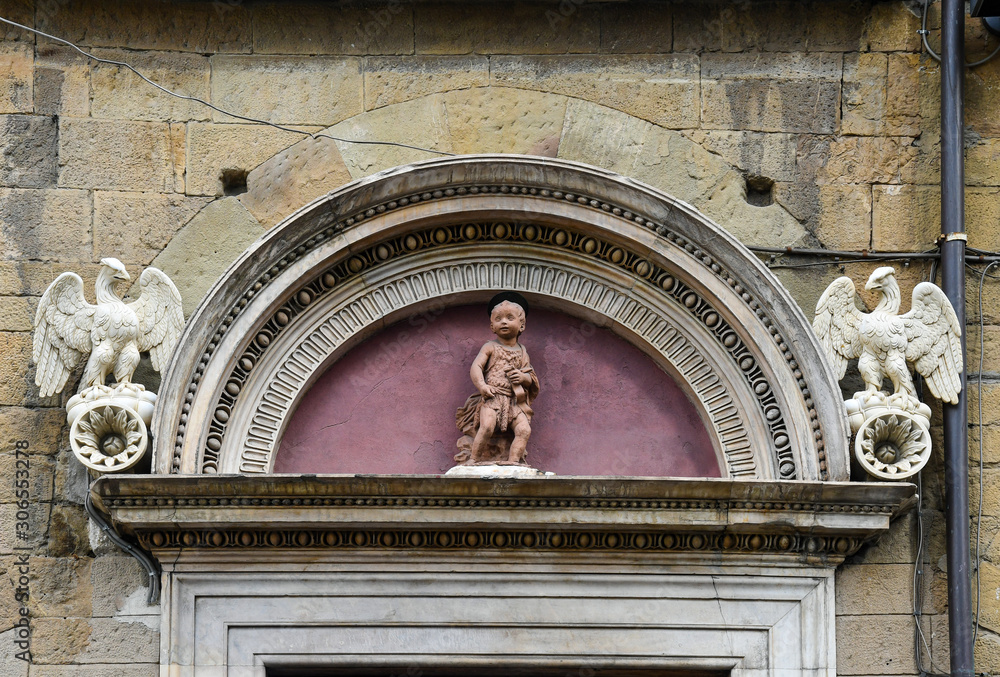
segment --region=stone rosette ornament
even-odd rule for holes
[[[82,279],[73,272],[64,272],[47,288],[39,304],[35,319],[32,360],[36,366],[36,382],[43,398],[61,392],[74,369],[87,357],[78,393],[67,402],[67,420],[70,425],[70,442],[75,456],[83,465],[98,473],[122,472],[134,468],[144,456],[148,446],[148,430],[157,396],[131,380],[143,352],[148,352],[154,369],[160,371],[164,368],[179,338],[184,322],[180,295],[170,278],[156,268],[147,268],[139,278],[140,297],[128,304],[119,297],[118,287],[131,280],[123,264],[115,258],[105,258],[95,286],[97,304],[90,304],[84,296]],[[111,375],[116,382],[112,385],[105,385]]]
[[[911,367],[923,376],[930,392],[943,401],[957,405],[963,365],[961,330],[954,308],[941,289],[932,283],[919,283],[913,290],[911,311],[899,316],[901,293],[892,267],[880,267],[871,274],[865,289],[876,291],[881,299],[870,314],[859,309],[863,304],[850,277],[837,278],[827,289],[818,302],[813,326],[839,379],[843,378],[849,360],[856,358],[866,388],[844,404],[854,439],[855,460],[870,476],[884,480],[902,480],[917,474],[929,460],[931,450],[930,425],[930,408],[918,400],[910,371]],[[894,386],[891,394],[880,389],[887,376]]]

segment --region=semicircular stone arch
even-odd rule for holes
[[[499,155],[461,157],[417,163],[359,180],[302,208],[252,246],[215,285],[190,320],[161,387],[161,399],[153,425],[157,473],[270,473],[286,420],[310,385],[347,350],[404,314],[431,303],[455,305],[483,300],[497,288],[515,288],[540,304],[608,326],[644,351],[684,386],[702,415],[726,476],[771,479],[847,479],[847,428],[840,413],[840,392],[801,311],[763,265],[727,233],[681,201],[604,170],[551,159]]]
[[[814,245],[817,241],[778,200],[766,206],[748,205],[744,170],[682,133],[601,104],[556,93],[492,86],[438,92],[400,101],[356,115],[323,131],[337,137],[364,140],[383,140],[459,154],[508,153],[547,156],[601,167],[646,183],[684,201],[725,227],[743,243],[764,246]],[[189,221],[151,263],[176,279],[188,315],[223,271],[246,247],[297,209],[353,180],[430,157],[429,153],[405,147],[349,144],[322,137],[297,140],[290,135],[241,147],[236,166],[226,153],[188,168],[188,179],[196,192],[223,195],[222,169],[236,167],[248,173],[245,194],[216,198]]]

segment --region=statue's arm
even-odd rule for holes
[[[470,369],[470,378],[477,389],[483,397],[493,397],[495,394],[492,387],[486,384],[484,371],[492,354],[492,343],[487,343],[481,348]]]

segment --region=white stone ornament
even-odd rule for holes
[[[73,370],[87,357],[79,392],[66,403],[71,445],[78,460],[90,469],[100,472],[120,472],[136,466],[148,446],[147,431],[157,395],[130,381],[143,352],[149,351],[153,369],[163,370],[179,338],[184,323],[180,294],[171,280],[157,268],[147,268],[140,277],[141,297],[127,304],[118,296],[117,287],[131,280],[123,264],[115,258],[105,258],[95,286],[97,305],[90,304],[84,296],[82,279],[76,273],[64,272],[50,285],[43,295],[36,312],[32,359],[36,366],[36,382],[43,397],[61,392]],[[104,385],[109,375],[113,375],[116,382],[113,386]]]
[[[850,278],[840,277],[829,286],[818,302],[813,327],[838,378],[843,378],[849,360],[856,358],[866,388],[844,403],[854,437],[855,459],[868,474],[879,479],[901,480],[915,475],[929,461],[931,445],[929,431],[930,409],[918,400],[910,372],[912,366],[923,378],[934,397],[953,404],[958,402],[963,364],[960,327],[953,307],[941,289],[925,281],[914,288],[910,313],[899,315],[901,295],[892,267],[880,267],[872,273],[865,288],[879,292],[880,301],[871,313],[862,312],[858,306],[863,305]],[[894,386],[891,394],[882,391],[883,380],[888,377]]]

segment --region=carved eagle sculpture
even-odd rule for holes
[[[960,327],[953,306],[939,287],[929,282],[918,283],[913,290],[911,312],[898,316],[901,298],[893,267],[880,267],[871,274],[865,288],[877,291],[881,298],[872,313],[861,312],[857,305],[860,301],[851,278],[840,277],[828,287],[818,302],[813,326],[839,379],[844,377],[848,360],[858,358],[858,367],[869,392],[880,391],[885,376],[891,380],[896,392],[916,396],[908,365],[912,365],[924,377],[931,392],[936,398],[954,404],[958,402],[963,364]]]
[[[150,267],[143,272],[139,280],[141,295],[133,303],[126,303],[117,295],[116,286],[131,280],[123,264],[115,258],[104,258],[95,286],[97,305],[89,304],[84,296],[82,278],[73,272],[62,273],[44,292],[36,312],[32,359],[36,365],[36,382],[43,397],[62,391],[72,370],[89,354],[79,389],[104,384],[108,374],[113,373],[117,382],[129,382],[140,360],[140,352],[149,352],[153,368],[159,371],[165,366],[179,338],[184,323],[180,293],[170,279],[160,270]]]

